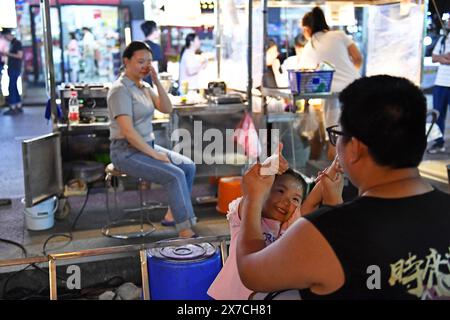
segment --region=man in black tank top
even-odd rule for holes
[[[407,79],[383,75],[358,79],[347,87],[340,95],[342,110],[339,127],[327,128],[331,143],[336,145],[340,164],[354,185],[358,187],[360,196],[353,201],[336,207],[324,207],[300,220],[289,229],[277,242],[266,248],[258,237],[258,223],[261,205],[274,178],[257,176],[258,170],[253,170],[243,178],[244,196],[241,233],[237,246],[237,261],[241,279],[248,288],[261,292],[270,292],[298,288],[302,299],[450,299],[450,195],[434,189],[421,178],[417,167],[421,161],[426,145],[425,127],[426,102],[421,90]]]

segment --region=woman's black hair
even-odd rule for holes
[[[139,41],[132,41],[125,49],[123,53],[122,58],[126,58],[131,59],[135,52],[141,50],[146,50],[153,54],[152,50],[151,49],[145,42]]]
[[[275,46],[277,46],[277,44],[275,40],[271,38],[269,40],[268,38],[267,45],[267,49],[269,49]]]
[[[153,53],[151,49],[145,42],[139,41],[132,41],[125,49],[122,55],[122,59],[127,58],[127,59],[131,59],[135,52],[141,50],[146,50],[150,52],[153,56]],[[125,68],[124,64],[122,64],[119,70],[119,75],[123,72]]]
[[[302,25],[305,26],[309,27],[311,30],[311,36],[318,32],[329,31],[330,29],[326,21],[324,13],[320,7],[316,7],[302,17]]]
[[[73,32],[69,32],[69,34],[72,40],[74,39],[77,40],[76,33],[72,31]]]
[[[195,33],[190,33],[186,36],[185,40],[185,44],[182,49],[180,55],[180,60],[184,53],[187,48],[190,48],[191,44],[195,39],[195,38],[199,36]]]
[[[302,203],[306,197],[307,189],[308,187],[306,182],[302,175],[297,171],[291,168],[289,168],[281,175],[277,175],[276,178],[281,177],[285,175],[288,175],[296,179],[302,187]]]

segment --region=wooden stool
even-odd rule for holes
[[[163,204],[158,202],[145,202],[143,198],[143,188],[146,183],[142,178],[138,177],[138,185],[140,201],[140,206],[137,208],[123,210],[126,212],[140,212],[140,219],[122,219],[111,221],[109,202],[108,188],[112,186],[114,191],[114,198],[115,210],[118,211],[117,198],[117,183],[112,183],[113,178],[122,178],[127,177],[127,174],[115,168],[113,164],[111,163],[105,167],[106,197],[106,203],[108,218],[108,224],[102,228],[103,235],[114,238],[121,239],[129,239],[147,236],[157,229],[153,225],[149,220],[147,215],[147,219],[144,222],[144,212],[153,210],[159,208],[164,208]],[[140,230],[136,232],[124,233],[112,233],[110,229],[117,227],[126,227],[135,225],[139,223],[140,225]],[[148,230],[144,230],[144,225],[146,225]]]
[[[218,199],[217,203],[216,210],[221,213],[226,214],[228,210],[229,203],[242,195],[241,185],[242,181],[242,177],[224,177],[219,180],[218,191]]]

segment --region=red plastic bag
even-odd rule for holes
[[[260,155],[261,151],[261,147],[257,132],[255,126],[251,117],[246,111],[244,116],[237,126],[233,136],[238,145],[242,147],[244,151],[246,156],[256,159]]]

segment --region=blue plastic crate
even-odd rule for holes
[[[294,94],[310,93],[314,93],[331,92],[331,84],[333,78],[334,70],[320,70],[314,71],[292,70],[288,70],[289,81],[291,92]]]

